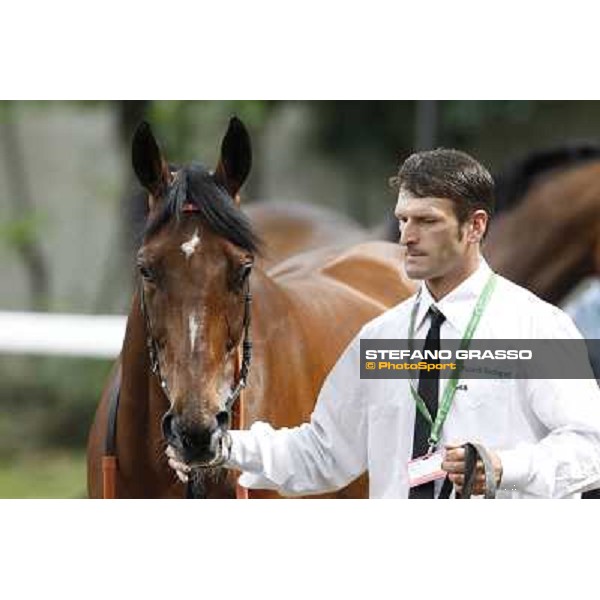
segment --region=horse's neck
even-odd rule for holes
[[[277,426],[296,424],[310,416],[301,399],[317,395],[312,382],[301,374],[311,371],[308,367],[312,354],[312,341],[306,332],[301,309],[298,305],[299,299],[295,297],[293,288],[281,283],[257,268],[252,277],[252,289],[253,299],[251,332],[253,343],[253,355],[245,397],[244,420],[246,425],[256,420],[265,420]]]
[[[272,343],[288,343],[297,329],[297,325],[294,310],[294,300],[287,290],[279,284],[263,270],[257,267],[251,278],[251,289],[253,297],[251,319],[251,333],[254,343],[255,352],[254,365],[260,363],[264,349],[263,344],[267,339]]]
[[[545,299],[557,303],[584,277],[593,273],[596,268],[594,253],[598,247],[599,238],[600,192],[600,165],[581,167],[555,177],[535,187],[518,207],[500,216],[492,225],[485,252],[492,266],[499,272],[517,283],[530,289]]]

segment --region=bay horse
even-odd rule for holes
[[[548,150],[528,159],[512,170],[519,176],[499,176],[498,187],[500,205],[508,207],[492,220],[484,251],[492,267],[505,277],[529,289],[545,300],[557,304],[585,277],[600,274],[600,148],[587,144],[580,148]]]
[[[258,235],[268,246],[260,257],[261,266],[268,268],[299,253],[334,245],[338,246],[365,241],[372,238],[367,230],[351,219],[331,209],[322,206],[300,202],[261,201],[249,203],[244,209]]]
[[[88,495],[93,498],[103,497],[102,458],[109,429],[111,398],[120,390],[114,438],[117,460],[116,496],[123,498],[182,498],[187,492],[166,463],[166,442],[176,446],[187,461],[210,466],[218,454],[223,433],[229,425],[229,402],[240,387],[241,378],[249,375],[240,417],[245,425],[264,419],[276,427],[297,425],[308,420],[322,382],[346,346],[363,324],[410,295],[416,288],[403,271],[399,245],[382,242],[369,242],[343,248],[328,247],[297,255],[267,271],[255,262],[262,244],[240,206],[238,193],[251,169],[250,135],[240,120],[232,117],[223,140],[218,164],[213,173],[196,162],[171,171],[147,123],[135,131],[132,146],[133,167],[140,182],[148,191],[149,213],[142,244],[137,256],[139,287],[133,298],[122,349],[99,404],[88,440]],[[206,498],[234,498],[237,474],[221,468],[198,469],[197,483]],[[362,476],[334,497],[367,497],[367,479]],[[253,491],[253,497],[278,497],[274,492]],[[252,340],[252,367],[248,368],[250,331]]]

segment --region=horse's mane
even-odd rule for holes
[[[523,198],[537,178],[555,169],[571,167],[600,158],[600,145],[593,142],[581,142],[534,152],[514,161],[506,168],[494,176],[495,181],[496,213],[512,208]]]
[[[166,199],[163,208],[146,224],[143,237],[147,238],[153,235],[174,217],[179,220],[185,204],[192,204],[203,221],[213,232],[229,241],[233,244],[249,252],[258,253],[261,246],[261,241],[258,235],[254,232],[247,216],[240,210],[224,187],[217,183],[212,173],[199,163],[192,163],[181,168],[176,174],[165,195]]]

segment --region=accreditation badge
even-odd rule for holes
[[[441,450],[436,452],[410,460],[408,463],[409,484],[411,488],[417,486],[433,481],[446,478],[446,472],[442,470],[441,466],[443,458],[443,454]]]

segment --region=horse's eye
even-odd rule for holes
[[[250,274],[252,269],[253,263],[249,261],[243,264],[237,269],[232,282],[233,289],[237,291],[241,291],[244,284]]]
[[[147,265],[143,264],[138,264],[138,269],[142,277],[147,281],[154,281],[154,275],[152,271]]]
[[[245,263],[242,267],[241,276],[241,281],[244,282],[250,274],[252,270],[253,264],[252,262],[247,262],[249,263]]]

